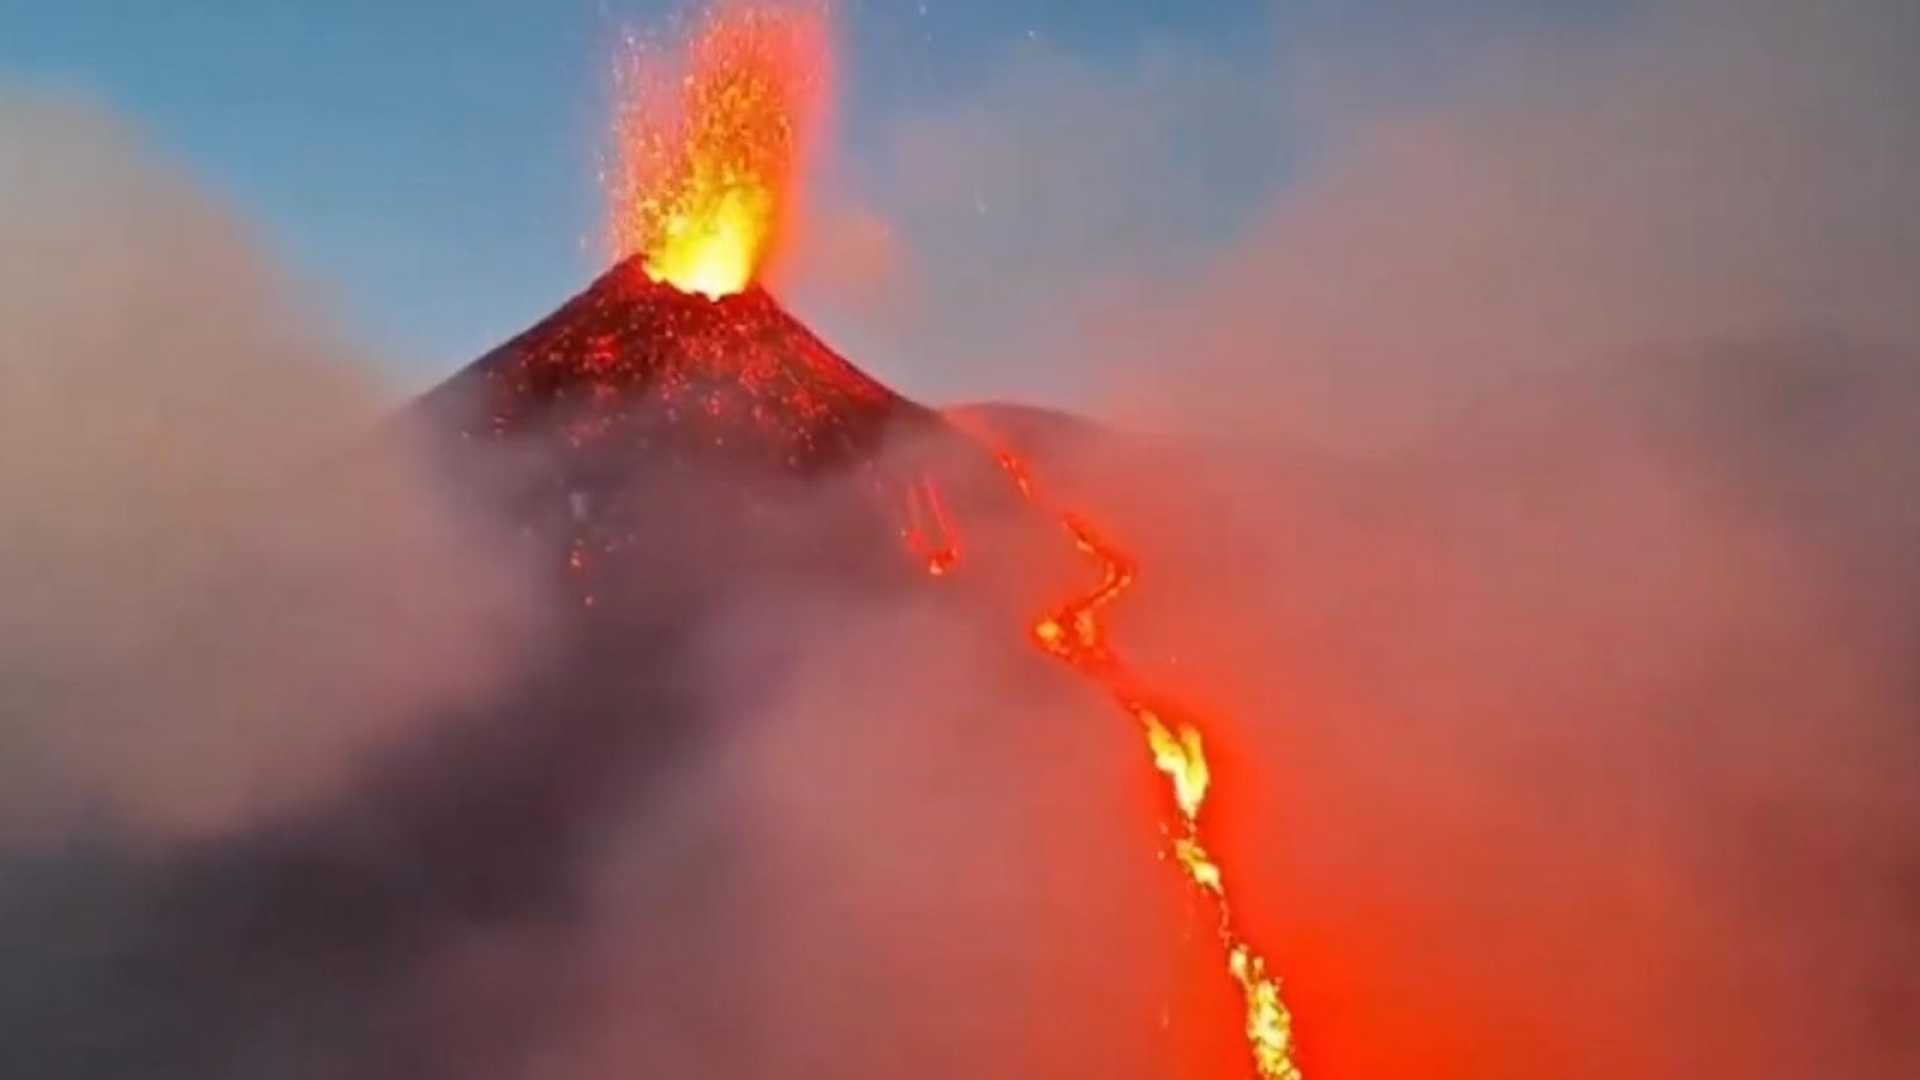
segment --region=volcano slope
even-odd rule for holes
[[[429,429],[450,439],[441,458],[454,485],[494,499],[494,509],[569,550],[564,561],[589,583],[603,580],[592,569],[691,554],[709,564],[723,555],[754,561],[835,554],[851,565],[866,566],[869,552],[818,542],[800,543],[801,504],[813,505],[830,480],[874,494],[879,512],[891,481],[880,466],[882,444],[947,440],[939,416],[893,392],[833,352],[758,287],[716,300],[690,295],[652,280],[630,259],[533,328],[463,370],[424,398],[416,411]]]
[[[757,288],[716,302],[680,293],[625,263],[530,330],[453,376],[396,419],[396,437],[425,438],[448,488],[516,533],[550,572],[546,643],[511,692],[416,727],[429,733],[372,761],[354,788],[327,802],[158,855],[112,830],[44,854],[0,895],[0,1040],[10,1075],[44,1077],[521,1076],[520,1061],[564,1026],[563,957],[580,904],[578,865],[613,820],[644,814],[664,778],[685,770],[756,688],[779,677],[779,649],[759,669],[730,673],[723,704],[694,654],[702,622],[773,582],[802,579],[843,596],[925,586],[925,571],[901,550],[914,513],[899,495],[928,454],[976,459],[936,414],[894,393],[841,359]],[[429,989],[474,940],[539,940],[543,959],[517,968],[504,985]],[[1005,488],[989,462],[981,466],[982,493]]]

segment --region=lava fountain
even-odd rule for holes
[[[732,5],[711,10],[678,60],[631,39],[621,65],[614,168],[607,180],[613,250],[618,259],[640,255],[652,280],[715,299],[740,292],[757,278],[791,235],[791,213],[810,150],[822,124],[832,71],[829,29],[824,15],[813,7],[765,8]]]

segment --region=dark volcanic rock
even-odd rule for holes
[[[710,462],[720,457],[801,470],[848,463],[873,455],[891,424],[929,424],[930,414],[866,375],[826,346],[759,287],[715,301],[651,281],[632,260],[616,267],[548,318],[470,366],[425,397],[423,408],[469,437],[520,438],[537,431],[570,456]]]

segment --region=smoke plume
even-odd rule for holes
[[[539,650],[535,573],[510,534],[456,502],[431,481],[429,460],[385,418],[392,406],[364,361],[329,333],[319,307],[268,261],[232,217],[96,107],[16,98],[0,103],[0,496],[0,953],[0,1031],[10,1070],[34,1076],[325,1074],[368,1023],[393,1022],[384,1000],[404,976],[409,928],[446,922],[442,914],[405,920],[406,896],[432,892],[369,780],[377,763],[427,739],[506,690]]]
[[[367,365],[340,344],[232,220],[103,114],[84,106],[20,103],[0,114],[0,229],[7,238],[0,274],[0,521],[1,683],[5,687],[0,822],[9,831],[48,817],[97,816],[166,832],[212,830],[331,791],[358,755],[408,734],[422,717],[497,690],[510,667],[530,593],[517,581],[503,539],[464,519],[428,486],[420,459],[378,430],[385,401]]]

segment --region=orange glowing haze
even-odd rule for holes
[[[830,33],[823,10],[813,5],[758,6],[723,3],[705,15],[678,57],[631,38],[619,68],[615,155],[607,180],[612,244],[617,259],[641,254],[648,275],[683,291],[717,298],[743,291],[761,275],[791,235],[799,185],[831,85]]]

